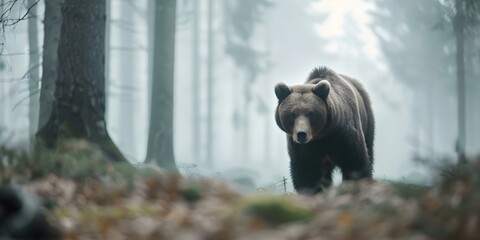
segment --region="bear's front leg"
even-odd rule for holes
[[[330,149],[332,153],[335,164],[338,165],[341,170],[343,180],[370,179],[372,178],[372,163],[369,159],[368,152],[364,138],[360,132],[354,129],[346,129],[331,142]]]
[[[332,185],[332,174],[334,167],[333,163],[328,158],[325,153],[324,148],[319,142],[315,141],[304,144],[298,144],[289,139],[288,144],[289,149],[291,174],[293,186],[296,191],[301,194],[312,195],[320,192]]]
[[[291,162],[291,170],[292,180],[294,188],[298,193],[308,195],[313,195],[317,193],[321,192],[332,185],[332,174],[334,167],[329,161],[322,161],[321,159],[317,159],[318,162],[329,162],[323,165],[311,162]]]

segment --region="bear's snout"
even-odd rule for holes
[[[307,140],[307,133],[304,131],[301,131],[297,132],[297,141],[300,143],[305,143]]]
[[[294,141],[300,144],[302,144],[306,143],[310,141],[312,137],[310,133],[311,133],[311,127],[308,118],[302,115],[302,116],[297,117],[293,131],[293,137]]]

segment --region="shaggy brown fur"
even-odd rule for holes
[[[373,113],[368,95],[360,83],[354,79],[337,73],[330,69],[323,67],[312,70],[305,84],[287,87],[284,83],[280,83],[275,86],[275,92],[279,101],[276,111],[276,123],[287,135],[288,147],[293,185],[298,192],[309,194],[313,194],[321,191],[332,184],[332,173],[335,167],[339,167],[344,180],[372,178],[373,164],[374,118]]]

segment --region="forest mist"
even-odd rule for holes
[[[174,119],[173,140],[175,162],[180,172],[187,175],[196,174],[233,181],[247,180],[253,189],[281,181],[284,177],[289,178],[289,163],[285,135],[275,124],[274,113],[277,101],[273,91],[275,83],[282,82],[292,85],[303,83],[311,70],[316,67],[327,66],[340,73],[352,76],[359,80],[370,94],[376,121],[374,177],[428,183],[428,172],[415,159],[438,161],[457,158],[459,134],[456,47],[452,10],[455,1],[442,0],[400,1],[372,0],[176,0],[174,64]],[[106,126],[113,141],[128,161],[135,164],[144,162],[147,156],[151,98],[157,91],[152,86],[152,74],[159,66],[154,64],[154,51],[155,0],[107,0],[105,85],[106,99]],[[11,25],[4,25],[0,61],[0,141],[7,146],[29,149],[38,123],[31,118],[38,115],[40,87],[31,88],[31,80],[40,78],[42,70],[39,60],[43,50],[45,1],[18,1],[10,11],[10,19],[20,18],[30,10],[30,17]],[[469,27],[465,29],[464,59],[465,75],[465,155],[470,156],[480,155],[480,107],[480,32],[477,14]],[[32,33],[36,35],[38,44],[32,45]],[[9,1],[2,1],[2,8],[10,7]],[[33,32],[33,24],[37,29],[37,33]]]

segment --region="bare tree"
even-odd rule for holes
[[[192,159],[200,158],[200,138],[201,140],[200,131],[200,107],[201,109],[200,100],[200,60],[199,51],[200,41],[199,20],[200,22],[199,13],[199,0],[193,1],[192,22],[193,26],[192,49],[192,89],[192,110],[193,114],[192,121],[192,131],[193,135],[192,140]]]
[[[131,101],[127,98],[121,98],[121,108],[118,112],[117,125],[122,130],[118,132],[118,143],[126,155],[134,155],[137,142],[135,138],[136,136],[134,133],[135,129],[130,126],[136,126],[135,119],[136,114],[132,114],[135,110],[135,103]],[[119,10],[120,16],[125,17],[125,22],[131,24],[132,27],[120,28],[119,32],[114,35],[120,38],[118,43],[120,47],[124,47],[127,48],[133,44],[135,44],[136,38],[133,26],[138,22],[136,14],[132,14],[132,8],[136,7],[134,1],[123,1],[118,4],[120,9]],[[124,87],[133,85],[133,81],[138,73],[138,65],[136,61],[136,51],[123,51],[122,54],[123,57],[116,61],[120,67],[116,68],[119,73],[119,77],[117,83]]]
[[[6,37],[5,34],[6,27],[12,27],[21,21],[28,20],[29,50],[30,51],[29,58],[29,69],[26,75],[29,75],[29,96],[25,100],[29,99],[29,137],[33,136],[36,128],[36,122],[38,118],[38,99],[37,95],[39,83],[39,51],[37,19],[36,13],[39,0],[25,0],[21,1],[17,0],[8,1],[2,0],[0,2],[0,28],[1,35],[0,48],[0,52],[4,51]],[[8,80],[2,79],[7,81],[0,83],[0,95],[2,95],[0,101],[0,109],[8,109],[11,95],[9,86],[3,84],[7,82],[12,82],[12,79]],[[3,124],[8,125],[9,121],[8,114],[1,114],[0,123]],[[0,58],[0,71],[4,71],[7,63]]]
[[[40,128],[37,135],[47,147],[52,147],[60,140],[66,138],[83,138],[99,146],[112,161],[126,161],[111,139],[107,131],[105,119],[105,58],[106,0],[66,0],[62,6],[62,22],[58,47],[58,75],[56,80],[52,111],[45,125]]]
[[[62,20],[61,6],[65,0],[49,0],[45,2],[44,25],[44,40],[43,51],[42,74],[42,80],[40,96],[40,110],[38,124],[38,129],[41,129],[47,122],[51,114],[53,106],[56,80],[58,74],[57,70],[58,62],[58,54],[57,54],[60,35],[60,31]]]
[[[39,99],[38,96],[40,77],[39,75],[40,73],[39,69],[40,65],[40,56],[38,36],[38,28],[37,9],[36,5],[37,0],[28,0],[27,6],[34,6],[29,10],[28,27],[29,56],[29,69],[28,67],[29,75],[29,94],[30,98],[29,111],[29,136],[32,137],[35,135],[38,125],[38,110],[39,108],[38,103]]]
[[[7,125],[7,118],[6,114],[3,114],[4,109],[6,109],[8,105],[7,99],[5,94],[7,89],[5,88],[7,88],[3,82],[0,82],[0,114],[1,112],[0,116],[0,137],[3,137],[4,126]],[[5,66],[5,62],[3,58],[0,58],[0,79],[3,79],[4,75]],[[4,14],[4,0],[0,0],[0,14]],[[3,51],[4,45],[3,38],[0,44],[0,53]],[[3,16],[0,20],[3,22]],[[3,29],[2,32],[3,34]]]
[[[0,24],[2,28],[2,32],[4,33],[5,27],[14,26],[21,21],[25,20],[31,17],[30,14],[31,10],[36,7],[40,0],[36,0],[27,3],[28,0],[18,1],[20,0],[15,0],[5,1],[1,1],[0,12]],[[28,8],[24,11],[16,12],[19,6],[22,10],[25,5]]]
[[[214,140],[213,125],[213,109],[214,111],[213,101],[214,91],[213,93],[214,85],[214,43],[213,20],[213,12],[214,6],[212,0],[208,0],[208,32],[207,47],[208,51],[207,68],[207,118],[206,125],[207,123],[206,140],[206,161],[208,166],[211,166],[213,162],[213,144]]]
[[[454,18],[454,28],[456,44],[456,54],[457,76],[457,86],[458,108],[458,133],[457,146],[458,162],[461,163],[465,161],[465,150],[466,130],[465,126],[466,122],[465,119],[466,111],[465,78],[465,71],[464,48],[464,44],[465,38],[464,34],[465,28],[465,8],[464,0],[455,0],[455,6],[456,12]]]
[[[152,87],[150,112],[149,135],[146,162],[152,162],[165,169],[173,171],[177,171],[174,157],[173,136],[173,117],[174,95],[174,60],[176,9],[176,0],[164,0],[160,1],[155,1],[154,46]]]
[[[110,45],[111,39],[111,24],[112,16],[111,18],[112,12],[111,8],[112,0],[106,0],[106,23],[105,44],[105,92],[106,96],[109,96],[110,92],[109,93],[110,85],[110,67],[111,57],[110,58],[111,50],[110,52],[111,43]],[[106,103],[106,107],[108,110],[108,100]]]

